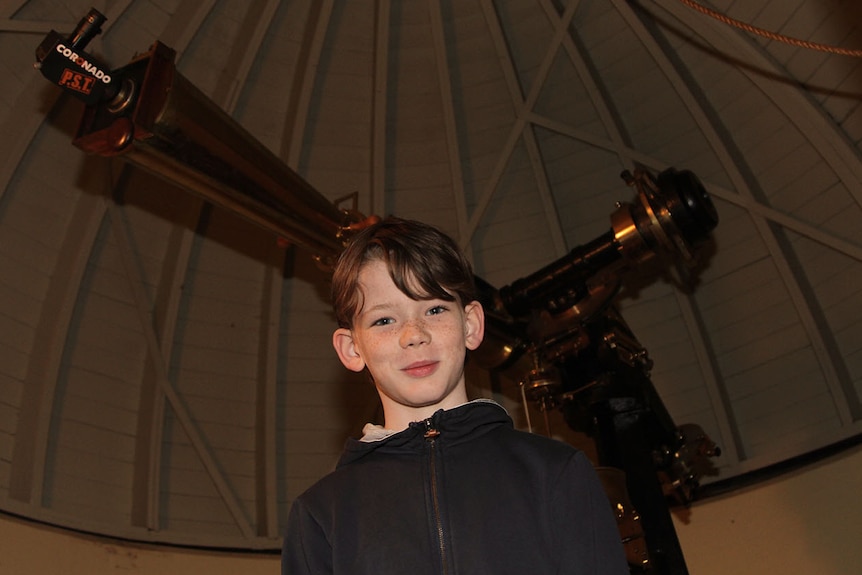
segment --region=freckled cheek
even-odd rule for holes
[[[392,353],[398,341],[392,341],[392,338],[376,336],[366,336],[363,340],[360,348],[366,358],[380,358]]]
[[[460,347],[463,344],[461,340],[463,335],[456,329],[449,328],[444,330],[438,330],[432,338],[432,344],[438,352],[450,351]]]

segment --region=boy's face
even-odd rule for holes
[[[484,314],[479,302],[471,302],[463,307],[456,301],[435,300],[413,300],[398,289],[391,279],[385,264],[379,260],[373,260],[360,269],[359,280],[363,304],[354,320],[352,329],[339,328],[333,335],[333,344],[343,364],[355,372],[368,367],[383,403],[387,429],[399,430],[405,428],[410,422],[424,419],[439,409],[449,409],[467,401],[464,377],[464,362],[466,350],[478,347],[482,340],[484,328]]]

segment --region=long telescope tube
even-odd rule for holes
[[[308,250],[320,260],[333,259],[342,249],[352,226],[364,218],[354,210],[341,209],[323,196],[185,78],[175,70],[173,50],[157,42],[150,51],[111,73],[116,94],[108,101],[86,108],[73,144],[88,153],[104,156],[120,156],[127,161],[240,216],[290,242]]]

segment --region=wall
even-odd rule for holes
[[[152,575],[195,574],[220,575],[236,574],[249,575],[274,575],[279,573],[279,558],[276,554],[219,553],[168,547],[132,544],[84,535],[19,520],[0,514],[0,575],[42,575],[51,574],[74,575],[101,575],[122,573],[128,575]]]
[[[693,506],[688,524],[678,523],[677,530],[691,575],[751,574],[780,573],[784,575],[855,575],[862,572],[862,495],[862,446],[807,468],[734,494],[703,501]]]
[[[862,447],[743,491],[697,503],[693,506],[687,523],[680,519],[677,528],[691,575],[761,575],[765,573],[780,573],[784,575],[856,575],[862,567],[862,545],[858,539],[862,529]],[[0,575],[43,575],[47,573],[70,575],[136,574],[187,575],[198,573],[216,575],[240,573],[244,575],[275,574],[279,572],[278,556],[262,554],[218,553],[124,544],[37,525],[0,514]]]

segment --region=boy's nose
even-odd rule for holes
[[[430,343],[430,335],[423,321],[410,321],[405,324],[401,334],[401,343],[403,347],[417,346],[426,343]]]

